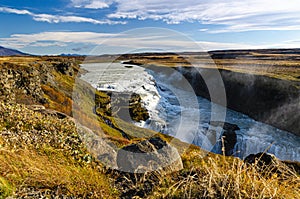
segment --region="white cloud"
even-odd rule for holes
[[[109,38],[115,34],[98,33],[90,32],[40,32],[42,33],[30,34],[14,34],[12,35],[8,38],[0,38],[0,43],[1,45],[10,46],[16,48],[22,48],[28,46],[66,46],[70,43],[83,43],[98,44],[102,43],[105,39]]]
[[[41,21],[51,23],[70,22],[84,23],[82,22],[97,24],[125,24],[126,22],[115,21],[107,20],[98,20],[90,18],[75,16],[61,16],[45,14],[35,14],[33,17],[33,19],[37,21]]]
[[[34,13],[32,13],[27,10],[21,10],[15,9],[4,7],[0,7],[0,12],[11,13],[23,15],[31,15]]]
[[[106,8],[110,6],[104,2],[98,1],[92,1],[91,3],[86,5],[85,8],[96,9]]]
[[[217,25],[221,25],[221,27],[211,27],[206,31],[215,33],[222,32],[238,32],[254,30],[300,30],[300,0],[291,0],[287,1],[277,0],[249,0],[245,1],[235,0],[181,0],[130,0],[113,0],[117,8],[115,12],[108,15],[111,18],[124,18],[144,20],[146,19],[161,20],[171,24],[176,24],[184,22],[199,22],[203,24]],[[84,0],[76,0],[80,2]]]
[[[248,44],[236,43],[235,43],[217,42],[214,42],[200,41],[196,43],[206,51],[215,50],[232,49],[252,49],[261,48],[261,46],[257,46]]]
[[[39,46],[39,47],[60,46],[70,46],[75,44],[80,47],[81,46],[95,46],[99,49],[96,49],[92,52],[84,52],[84,54],[99,54],[104,53],[112,47],[117,51],[112,51],[115,53],[119,53],[118,49],[138,50],[142,49],[145,51],[161,51],[159,50],[166,51],[180,52],[187,51],[205,51],[221,49],[253,49],[258,48],[281,47],[295,47],[295,43],[290,41],[276,44],[277,45],[252,45],[244,43],[206,42],[208,41],[193,41],[181,34],[173,31],[167,31],[159,30],[162,32],[153,32],[149,29],[145,29],[144,31],[139,30],[126,32],[121,34],[113,34],[90,32],[44,32],[33,34],[15,34],[8,38],[0,38],[0,45],[15,48],[19,48]]]
[[[98,9],[108,8],[109,6],[112,2],[113,1],[97,0],[71,0],[71,4],[75,7],[81,8]]]
[[[90,18],[83,17],[77,16],[65,16],[46,14],[36,14],[31,12],[27,10],[21,10],[4,7],[0,7],[0,12],[16,14],[23,15],[28,15],[32,16],[35,21],[39,21],[51,23],[64,23],[68,22],[83,23],[104,24],[108,24],[112,25],[117,24],[126,24],[126,22],[122,21],[113,21],[108,19],[102,20],[98,20]]]

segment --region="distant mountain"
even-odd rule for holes
[[[75,54],[68,54],[62,53],[64,54],[60,54],[60,56],[71,57],[85,56],[87,55]]]
[[[5,56],[20,55],[29,55],[27,54],[17,50],[6,48],[5,48],[1,46],[0,47],[0,56]]]

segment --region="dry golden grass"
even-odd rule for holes
[[[74,56],[76,57],[70,57],[52,56],[0,56],[0,64],[6,62],[13,63],[15,64],[28,66],[29,63],[32,64],[40,62],[60,62],[64,61],[69,60],[77,61],[79,63],[84,60],[84,57]]]
[[[96,198],[112,198],[118,193],[112,188],[112,183],[104,172],[102,165],[91,156],[80,139],[73,122],[67,118],[63,119],[59,119],[54,116],[32,111],[28,109],[23,105],[15,105],[0,103],[0,198],[14,194],[19,197],[35,192],[35,195],[40,193],[51,192],[52,195],[68,195],[83,198],[89,197]]]
[[[21,193],[22,188],[36,187],[39,191],[52,190],[56,190],[60,194],[75,196],[86,197],[88,196],[96,198],[113,198],[112,189],[110,186],[108,178],[105,175],[100,169],[95,169],[88,166],[83,167],[75,164],[62,152],[52,149],[48,149],[49,155],[41,154],[31,150],[22,149],[16,150],[12,150],[4,147],[0,149],[0,165],[1,169],[0,171],[1,179],[4,179],[12,186],[10,194],[14,190]],[[18,190],[15,190],[17,186]]]
[[[24,65],[28,65],[28,63],[39,61],[41,61],[41,58],[40,57],[36,57],[22,56],[9,56],[7,57],[0,57],[0,64],[6,62],[12,63],[15,64]]]
[[[230,157],[226,157],[218,155],[208,155],[207,157],[201,158],[196,150],[183,157],[185,164],[185,169],[179,173],[160,179],[160,185],[156,186],[155,190],[150,198],[223,198],[284,198],[295,199],[299,198],[300,190],[300,176],[283,164],[277,165],[280,173],[276,173],[267,167],[262,170],[257,164],[249,165],[239,159]]]
[[[256,164],[250,165],[237,158],[223,156],[219,155],[209,154],[203,157],[203,153],[196,149],[194,149],[182,156],[184,163],[184,170],[172,173],[165,173],[168,171],[157,171],[141,174],[132,174],[116,172],[112,172],[112,177],[116,179],[116,187],[121,191],[121,197],[128,198],[148,198],[152,199],[161,198],[191,199],[202,198],[263,198],[279,198],[298,199],[300,191],[300,176],[291,169],[284,165],[279,163],[276,165],[277,173],[273,171],[271,167],[262,168]]]

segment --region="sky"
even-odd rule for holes
[[[300,48],[300,0],[246,0],[242,1],[238,0],[0,0],[0,46],[16,49],[28,53],[37,55],[70,54],[109,54],[152,51],[202,51],[230,49],[292,48]]]

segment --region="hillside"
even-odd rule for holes
[[[2,57],[0,61],[0,160],[0,198],[11,196],[18,198],[119,198],[269,198],[298,198],[300,191],[300,179],[297,163],[284,163],[273,158],[269,163],[258,160],[248,163],[236,158],[208,153],[193,145],[189,145],[166,135],[140,128],[114,117],[109,94],[96,91],[89,85],[81,81],[75,83],[81,97],[91,93],[95,93],[91,98],[87,97],[84,103],[77,104],[76,96],[72,96],[76,77],[82,73],[78,64],[83,61],[85,57]],[[105,162],[114,158],[117,162],[121,149],[144,152],[154,150],[162,145],[166,146],[170,153],[165,152],[170,159],[176,157],[176,161],[168,167],[142,173],[133,173],[122,171],[112,162]],[[129,107],[135,120],[142,120],[147,118],[146,110],[141,107],[139,97],[133,94],[130,99],[132,103]],[[91,105],[95,105],[93,110],[85,109]],[[141,166],[137,169],[146,169]]]
[[[27,55],[27,54],[17,50],[6,48],[5,48],[1,46],[0,47],[0,56],[13,56],[18,55],[22,56]]]

